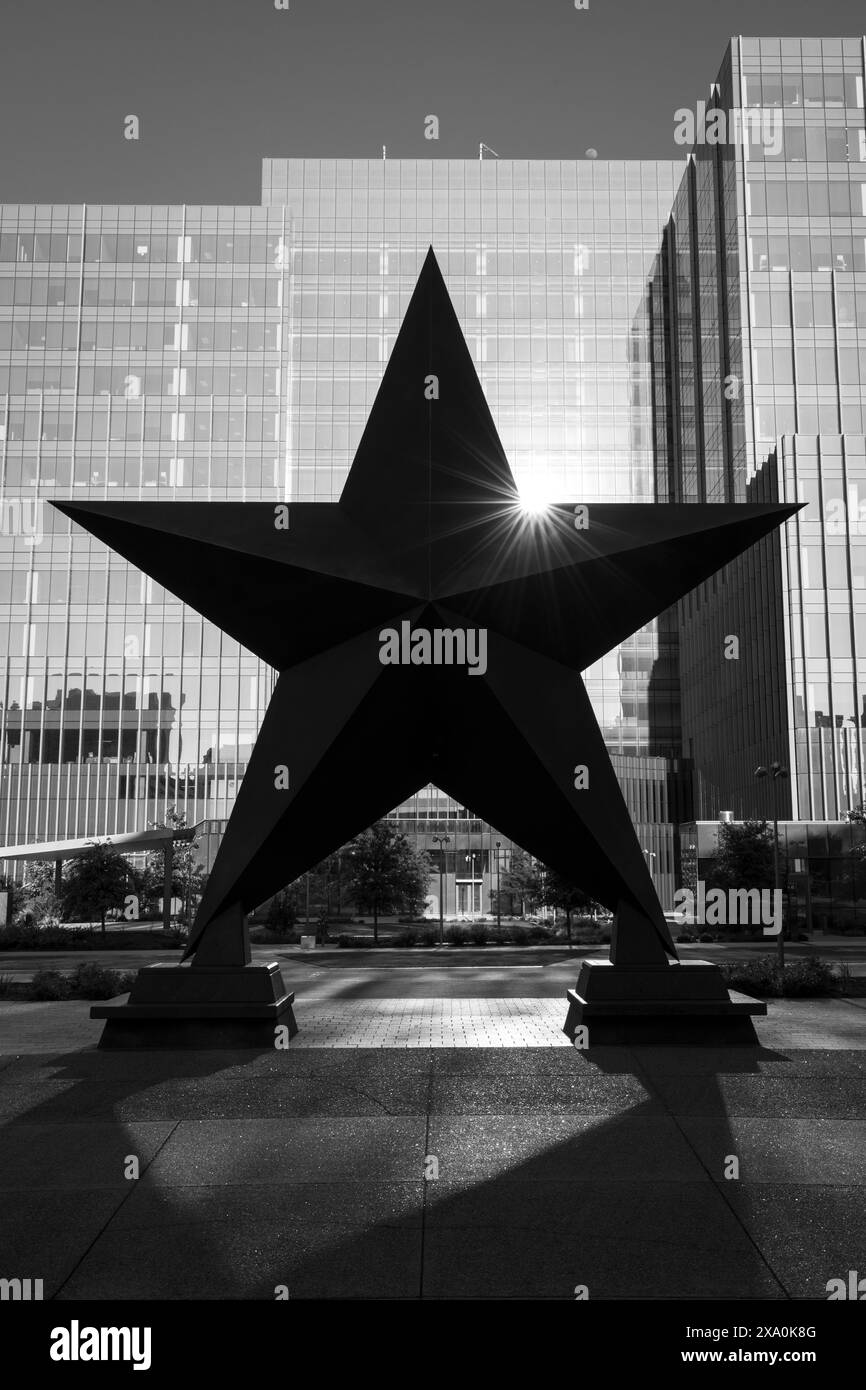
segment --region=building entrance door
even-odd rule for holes
[[[457,882],[457,910],[458,916],[479,916],[481,911],[482,885],[480,879],[473,882]]]

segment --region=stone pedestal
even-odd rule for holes
[[[99,1046],[103,1048],[134,1048],[173,1049],[179,1046],[191,1048],[274,1048],[277,1026],[286,1026],[289,1038],[298,1032],[292,1008],[295,994],[287,992],[277,963],[232,965],[158,964],[141,968],[126,1003],[97,1005],[90,1009],[91,1018],[106,1020]]]
[[[729,1043],[758,1043],[752,1017],[766,1014],[766,1003],[726,989],[719,967],[707,961],[670,961],[650,964],[616,964],[611,961],[586,959],[582,964],[575,989],[566,991],[569,1005],[564,1031],[573,1040],[578,1026],[587,1026],[589,1046],[613,1043],[661,1042],[722,1044]]]

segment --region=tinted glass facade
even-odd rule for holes
[[[288,486],[284,375],[287,266],[281,214],[259,209],[4,207],[0,227],[0,371],[3,485],[0,621],[3,626],[1,835],[5,843],[100,834],[145,827],[175,801],[195,820],[228,814],[267,701],[272,673],[143,575],[70,526],[46,504],[54,497],[207,498],[284,497]]]
[[[778,759],[792,770],[781,810],[796,817],[836,819],[862,798],[866,614],[858,500],[866,487],[863,429],[866,400],[866,148],[863,39],[743,40],[732,42],[708,101],[710,111],[740,112],[742,137],[696,145],[675,200],[649,290],[658,494],[673,500],[804,500],[809,504],[781,534],[761,544],[682,603],[678,610],[684,752],[693,762],[697,816],[772,814],[772,789],[753,775],[756,765]],[[726,641],[738,640],[739,656],[725,656]]]
[[[866,926],[866,825],[861,821],[836,823],[803,820],[778,822],[780,881],[783,890],[787,929],[791,932],[862,932]],[[719,821],[684,824],[680,829],[681,861],[690,882],[696,885],[698,880],[709,882],[718,856],[720,828]]]
[[[228,815],[271,689],[272,672],[44,504],[56,497],[337,500],[428,246],[433,244],[519,485],[535,498],[584,501],[653,500],[655,488],[645,288],[682,168],[677,163],[265,160],[262,208],[4,207],[0,224],[0,418],[3,422],[4,525],[0,545],[0,619],[5,625],[0,838],[6,843],[99,834],[143,827],[175,803],[194,821],[218,822]],[[679,708],[669,643],[653,624],[586,672],[587,685],[652,862],[659,873],[671,873],[678,790]],[[469,836],[472,812],[424,789],[398,813],[417,829],[443,818]],[[464,875],[490,884],[491,847],[477,830],[479,859]]]

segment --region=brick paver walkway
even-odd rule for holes
[[[565,1001],[534,998],[444,998],[422,999],[401,998],[359,1002],[333,1001],[323,1005],[298,1003],[295,1011],[300,1031],[292,1041],[293,1048],[518,1047],[567,1047],[571,1044],[562,1031],[566,1013]]]

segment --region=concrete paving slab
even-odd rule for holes
[[[493,1048],[489,1047],[457,1048],[438,1048],[428,1052],[433,1075],[475,1075],[494,1076],[516,1074],[523,1076],[554,1075],[566,1077],[615,1073],[630,1075],[638,1074],[637,1054],[629,1047],[598,1047],[586,1052],[572,1047],[556,1047]]]
[[[287,1224],[269,1218],[243,1227],[224,1223],[184,1225],[181,1239],[167,1240],[164,1230],[138,1230],[132,1242],[128,1230],[109,1228],[94,1245],[58,1295],[62,1301],[102,1298],[107,1287],[113,1299],[184,1299],[207,1300],[274,1299],[276,1289],[285,1285],[289,1298],[372,1299],[418,1299],[420,1286],[421,1231],[379,1226],[354,1228]]]
[[[179,1123],[143,1180],[165,1186],[222,1183],[281,1184],[287,1182],[416,1181],[423,1172],[426,1126],[425,1117],[353,1117],[342,1119],[253,1120],[237,1121],[186,1121]]]
[[[861,1077],[801,1076],[796,1077],[727,1075],[678,1077],[656,1076],[654,1082],[658,1096],[667,1108],[680,1116],[729,1115],[762,1117],[794,1118],[806,1115],[819,1119],[838,1117],[855,1119],[866,1118],[866,1088]]]
[[[43,1298],[52,1299],[114,1215],[131,1194],[131,1184],[126,1183],[124,1189],[76,1190],[17,1189],[13,1195],[5,1194],[0,1204],[0,1248],[4,1277],[39,1278],[43,1280]]]
[[[866,1050],[831,1047],[809,1048],[782,1046],[772,1049],[762,1047],[684,1048],[669,1045],[643,1047],[633,1053],[633,1057],[641,1073],[651,1076],[755,1074],[761,1076],[851,1076],[866,1081]]]
[[[284,1225],[294,1224],[356,1227],[362,1225],[402,1226],[420,1230],[423,1220],[423,1208],[431,1185],[419,1180],[412,1182],[372,1182],[363,1180],[351,1183],[296,1182],[255,1185],[165,1186],[138,1184],[114,1216],[113,1227],[134,1231],[147,1228],[180,1231],[187,1225],[226,1223],[245,1225],[272,1219]]]
[[[673,1119],[661,1115],[582,1116],[431,1116],[428,1152],[438,1157],[440,1177],[470,1184],[478,1180],[510,1174],[514,1180],[535,1181],[567,1180],[576,1183],[604,1179],[615,1181],[708,1181],[705,1170]]]
[[[529,1180],[509,1170],[494,1178],[450,1180],[447,1176],[426,1184],[425,1228],[471,1228],[479,1230],[495,1227],[544,1230],[563,1225],[573,1227],[576,1239],[602,1240],[608,1233],[612,1239],[656,1240],[690,1246],[696,1251],[710,1252],[724,1248],[742,1226],[727,1200],[725,1191],[709,1181],[691,1182],[589,1179],[579,1182],[563,1179]]]
[[[28,1053],[9,1057],[7,1066],[0,1073],[0,1085],[69,1078],[136,1083],[140,1084],[182,1078],[230,1077],[341,1076],[367,1076],[408,1077],[428,1074],[432,1052],[428,1049],[392,1049],[386,1056],[380,1048],[294,1050],[293,1041],[287,1050],[209,1050],[201,1052],[132,1050],[104,1051],[94,1047],[82,1050],[47,1053]]]
[[[0,1119],[24,1118],[36,1111],[41,1122],[74,1123],[83,1119],[125,1122],[148,1120],[238,1119],[339,1115],[425,1114],[428,1086],[427,1076],[333,1080],[326,1088],[321,1085],[321,1074],[289,1075],[284,1073],[270,1076],[215,1076],[163,1080],[152,1084],[87,1081],[43,1082],[0,1085]]]
[[[740,1163],[740,1182],[750,1184],[770,1183],[862,1185],[866,1180],[866,1121],[845,1119],[781,1118],[760,1119],[730,1116],[725,1120],[679,1117],[679,1124],[714,1179],[723,1182],[726,1155],[738,1156]]]
[[[424,1252],[424,1299],[574,1299],[579,1286],[587,1288],[590,1301],[602,1299],[781,1299],[786,1295],[772,1274],[754,1255],[754,1250],[742,1232],[711,1258],[691,1247],[633,1237],[625,1240],[586,1239],[577,1231],[561,1226],[542,1231],[499,1228],[484,1231],[484,1240],[467,1239],[468,1232],[436,1228],[426,1233]]]
[[[174,1122],[125,1124],[110,1123],[82,1123],[59,1126],[49,1123],[13,1123],[4,1127],[0,1149],[0,1193],[9,1194],[38,1189],[69,1189],[74,1191],[107,1188],[129,1189],[129,1180],[123,1175],[127,1155],[137,1156],[142,1176],[175,1127]]]
[[[749,1231],[751,1238],[782,1281],[792,1298],[826,1299],[828,1281],[837,1277],[847,1281],[849,1270],[858,1270],[861,1277],[866,1276],[866,1206],[862,1187],[785,1184],[731,1184],[726,1185],[725,1197]]]
[[[489,1076],[465,1074],[439,1075],[434,1079],[430,1101],[430,1114],[510,1115],[543,1114],[617,1114],[630,1111],[638,1104],[661,1113],[663,1108],[641,1081],[630,1075],[619,1073],[607,1074],[582,1072],[576,1075],[553,1075],[543,1072],[527,1076],[511,1073]]]

